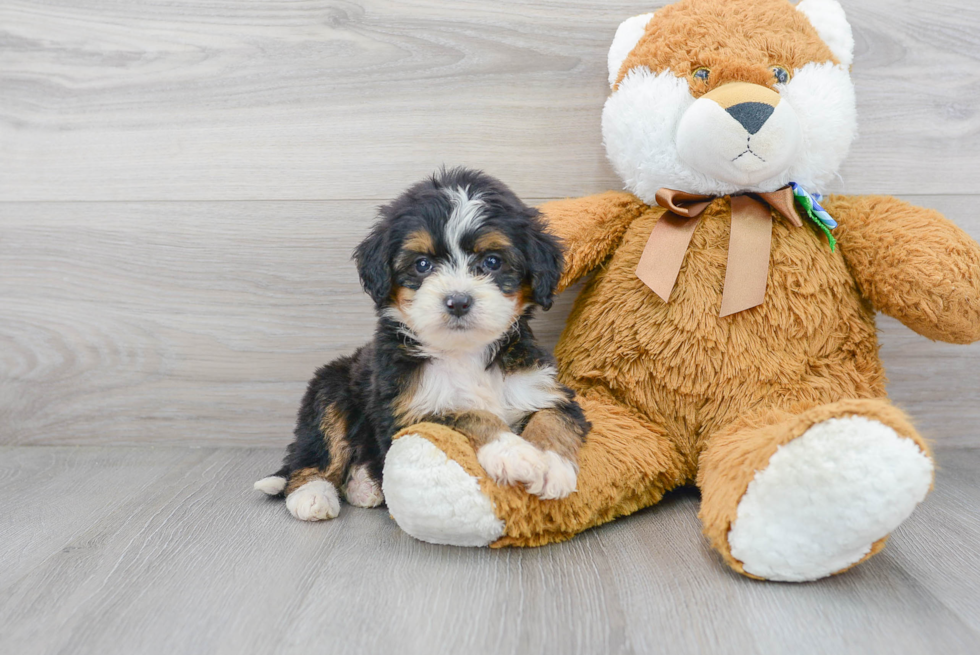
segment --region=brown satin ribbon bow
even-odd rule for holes
[[[796,209],[792,188],[788,186],[771,193],[731,196],[731,232],[728,258],[720,316],[724,317],[760,305],[765,298],[771,243],[772,223],[770,207],[775,209],[797,227],[804,225]],[[667,210],[655,225],[636,269],[636,275],[667,303],[688,246],[702,214],[717,196],[699,195],[663,188],[656,193],[657,203]]]

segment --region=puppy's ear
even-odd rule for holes
[[[525,253],[528,266],[533,302],[547,311],[553,305],[553,297],[564,267],[564,260],[563,251],[559,239],[546,230],[543,222],[534,209],[534,214],[531,219],[531,227]]]
[[[377,308],[383,307],[392,290],[392,272],[389,254],[389,240],[388,231],[385,224],[381,222],[376,225],[366,239],[358,245],[354,252],[354,257],[363,289],[371,296]]]

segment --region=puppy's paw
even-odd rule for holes
[[[284,477],[278,476],[270,476],[254,482],[253,488],[266,494],[271,496],[275,496],[281,493],[284,489],[286,487],[287,481]]]
[[[576,491],[578,467],[574,462],[552,451],[545,451],[544,455],[548,466],[542,491],[536,495],[543,499],[559,499],[564,498]]]
[[[533,445],[517,435],[509,432],[502,432],[497,439],[481,447],[477,453],[477,460],[491,478],[499,484],[506,485],[523,483],[529,493],[540,495],[544,488],[548,464],[544,453]]]
[[[329,482],[325,480],[312,480],[291,493],[286,498],[286,507],[295,518],[306,521],[315,521],[335,518],[339,514],[340,508],[339,499],[336,488]]]
[[[365,508],[372,508],[381,505],[384,501],[384,496],[380,485],[369,473],[366,467],[360,466],[351,470],[344,491],[347,502],[355,506]]]

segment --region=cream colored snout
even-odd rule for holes
[[[739,186],[752,187],[785,171],[797,158],[802,142],[802,133],[799,120],[794,110],[778,93],[764,86],[742,82],[734,82],[718,87],[695,101],[682,117],[678,125],[676,143],[680,159],[699,172]]]

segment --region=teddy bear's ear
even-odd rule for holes
[[[804,14],[817,31],[822,40],[827,44],[835,56],[845,67],[849,67],[853,62],[854,40],[851,27],[846,18],[844,10],[837,0],[804,0],[797,5],[797,10]]]
[[[646,27],[654,13],[647,13],[627,19],[619,25],[608,53],[608,76],[610,87],[615,84],[620,69],[626,58],[642,37]]]

